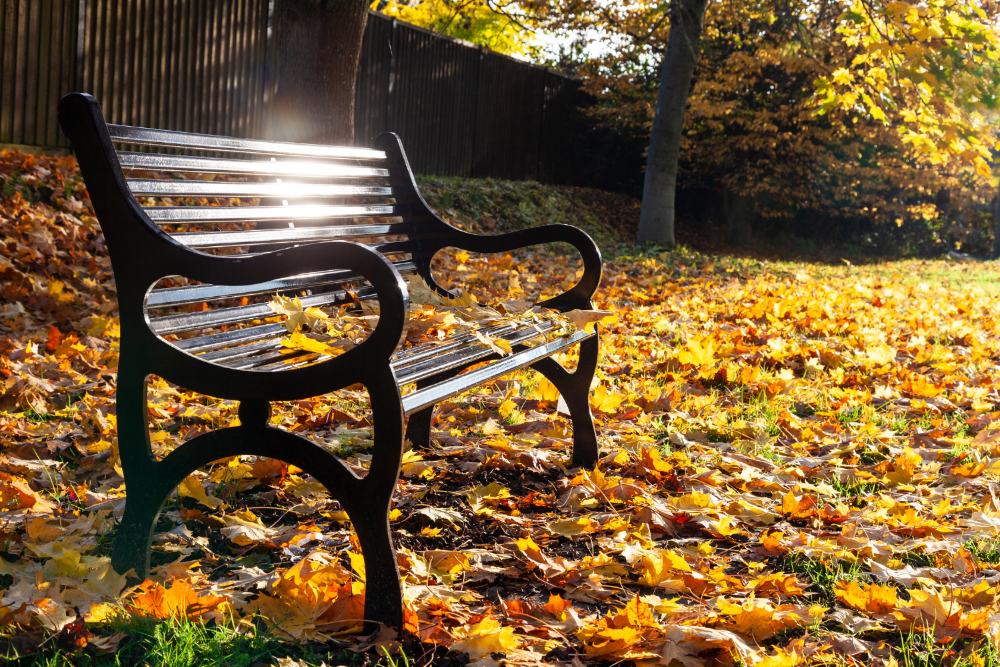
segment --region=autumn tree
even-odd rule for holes
[[[371,5],[372,9],[443,34],[465,40],[501,53],[514,56],[528,56],[534,53],[535,48],[532,42],[534,20],[530,5],[512,0],[375,0]]]
[[[990,120],[997,99],[997,34],[991,26],[997,15],[995,2],[853,4],[836,0],[808,3],[795,0],[741,0],[709,6],[701,37],[701,59],[694,72],[679,155],[681,187],[701,186],[720,191],[727,202],[740,198],[764,217],[790,218],[818,210],[829,216],[864,218],[873,223],[917,224],[941,217],[933,198],[942,189],[949,189],[953,201],[982,207],[989,172]],[[654,3],[608,3],[585,0],[564,0],[547,13],[546,28],[582,36],[593,55],[576,66],[600,101],[595,111],[607,122],[651,133],[664,106],[656,102],[669,61],[673,15]],[[662,187],[652,200],[664,209],[672,203],[673,193]],[[649,160],[656,162],[658,141],[651,141]],[[667,97],[678,105],[685,91]],[[616,46],[594,50],[600,42]],[[647,221],[657,217],[644,210]]]

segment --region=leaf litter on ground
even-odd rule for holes
[[[406,598],[404,631],[360,635],[367,573],[347,516],[314,479],[275,459],[240,457],[219,461],[185,479],[156,526],[151,577],[136,586],[110,568],[110,543],[126,497],[118,455],[114,401],[119,333],[113,278],[100,232],[72,160],[5,152],[4,165],[1,345],[0,482],[0,634],[8,649],[27,656],[54,641],[79,657],[118,651],[122,617],[229,623],[248,636],[264,628],[277,643],[354,650],[368,662],[399,649],[426,662],[458,658],[481,667],[549,662],[655,665],[899,664],[919,651],[925,664],[986,665],[1000,644],[1000,444],[998,296],[973,285],[993,268],[930,262],[834,267],[703,256],[688,250],[617,253],[608,260],[594,309],[558,326],[600,324],[602,358],[590,396],[603,454],[595,469],[571,468],[572,427],[550,382],[527,370],[442,403],[435,412],[430,449],[407,451],[391,515]],[[425,344],[498,317],[530,316],[535,303],[575,284],[581,269],[566,255],[536,251],[487,256],[452,253],[438,258],[434,273],[453,298],[411,281],[411,344]],[[370,459],[371,431],[363,388],[277,405],[273,422],[333,449],[361,473]],[[150,378],[151,445],[158,457],[201,432],[234,424],[237,405]],[[378,310],[310,312],[292,299],[274,300],[276,314],[289,324],[288,344],[340,351],[369,332]],[[949,284],[914,280],[921,272],[949,275]],[[572,351],[556,357],[569,368],[577,363]]]

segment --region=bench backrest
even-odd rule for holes
[[[68,128],[112,254],[121,299],[131,286],[121,283],[185,273],[184,249],[207,254],[248,255],[290,246],[342,239],[364,244],[388,258],[402,275],[417,273],[436,289],[428,267],[435,252],[465,233],[440,220],[420,197],[399,138],[389,132],[376,139],[377,148],[342,147],[255,140],[105,124],[99,105],[90,95],[70,94],[60,106],[61,122]],[[333,292],[334,286],[352,283],[353,295],[365,300],[374,291],[351,271],[329,271],[234,287],[205,284],[152,289],[147,295],[142,284],[144,308],[164,309],[204,302],[214,305],[227,300],[320,288],[304,305],[329,305],[346,294]],[[243,313],[228,306],[217,315],[150,317],[151,330],[161,335],[248,320],[260,307]],[[141,231],[154,242],[154,248],[144,247]],[[156,238],[172,241],[157,251]],[[147,263],[159,265],[145,272]]]
[[[435,231],[440,239],[442,230],[439,221],[416,220],[424,212],[401,200],[412,199],[413,189],[406,165],[393,160],[382,150],[250,140],[113,125],[107,125],[110,137],[118,145],[198,151],[198,156],[117,150],[117,156],[131,194],[139,200],[148,219],[184,246],[204,252],[249,254],[325,240],[350,240],[364,244],[388,257],[403,275],[418,272],[428,277],[429,260],[435,249],[422,249],[420,241]],[[153,290],[146,302],[151,309],[324,286],[326,294],[307,297],[306,304],[327,305],[336,295],[327,288],[356,281],[357,276],[348,271],[332,271],[325,275],[309,274],[237,289],[208,286]],[[205,326],[205,318],[176,318],[153,325],[158,334],[175,333],[192,325]],[[362,299],[372,296],[371,290],[362,284],[355,293]]]

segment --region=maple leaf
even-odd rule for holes
[[[168,587],[151,581],[147,579],[139,586],[137,592],[129,599],[128,608],[132,611],[157,618],[182,617],[200,617],[224,604],[228,604],[227,599],[209,594],[200,597],[187,580],[173,580]]]
[[[700,368],[712,365],[716,359],[714,355],[715,351],[715,343],[709,338],[705,338],[701,340],[690,340],[677,354],[678,361],[683,364]]]
[[[276,295],[268,304],[269,308],[277,315],[284,315],[287,319],[283,322],[289,333],[293,333],[305,327],[312,331],[323,331],[328,316],[322,310],[312,307],[304,308],[299,297],[288,298],[280,295]]]
[[[795,519],[803,519],[813,516],[817,513],[816,506],[816,499],[810,496],[796,497],[791,491],[783,497],[781,510],[783,514]]]
[[[474,625],[468,628],[463,637],[452,645],[452,651],[467,652],[472,659],[477,660],[491,653],[498,652],[502,653],[515,649],[519,643],[513,633],[513,628],[503,626],[494,618],[487,616]]]
[[[224,505],[223,501],[213,496],[209,496],[202,482],[197,476],[189,475],[178,486],[178,494],[182,497],[191,497],[207,507],[214,509]]]
[[[854,581],[837,581],[834,586],[834,592],[838,601],[854,609],[878,615],[887,614],[895,609],[897,604],[896,588],[888,586],[860,584]]]

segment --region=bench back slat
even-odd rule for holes
[[[191,248],[214,248],[241,247],[249,245],[264,245],[337,239],[362,238],[406,233],[410,225],[406,223],[380,225],[355,225],[328,227],[308,227],[268,230],[194,232],[175,233],[171,235],[178,241]]]
[[[267,303],[250,304],[250,305],[149,318],[150,327],[156,334],[163,335],[196,330],[272,317],[275,315]],[[325,306],[344,301],[345,294],[342,290],[327,292],[317,295],[305,296],[300,299],[304,308]]]
[[[317,178],[380,178],[389,176],[389,169],[357,166],[336,163],[300,160],[296,161],[274,161],[227,159],[118,151],[118,155],[121,166],[126,171],[141,170],[203,174],[228,174],[250,176],[263,176]]]
[[[193,285],[179,287],[152,289],[147,298],[147,307],[151,309],[165,308],[265,294],[271,295],[277,293],[345,283],[358,280],[357,274],[348,270],[335,270],[324,272],[309,273],[247,286]],[[396,269],[404,274],[416,271],[418,267],[413,261],[394,262]]]
[[[226,222],[282,221],[335,218],[347,218],[377,216],[393,216],[398,214],[399,209],[392,205],[331,206],[325,205],[292,205],[288,206],[211,206],[207,207],[187,206],[154,206],[142,207],[150,219],[161,224],[170,224]]]
[[[386,187],[347,185],[280,183],[256,183],[221,181],[211,182],[196,180],[138,179],[128,179],[127,183],[132,193],[137,196],[196,197],[245,197],[249,198],[266,197],[296,198],[307,197],[380,196],[389,196],[393,194],[392,188]]]
[[[313,157],[367,160],[385,160],[386,154],[382,151],[362,148],[267,141],[221,136],[200,134],[108,124],[109,134],[116,143],[197,150],[304,157]]]

